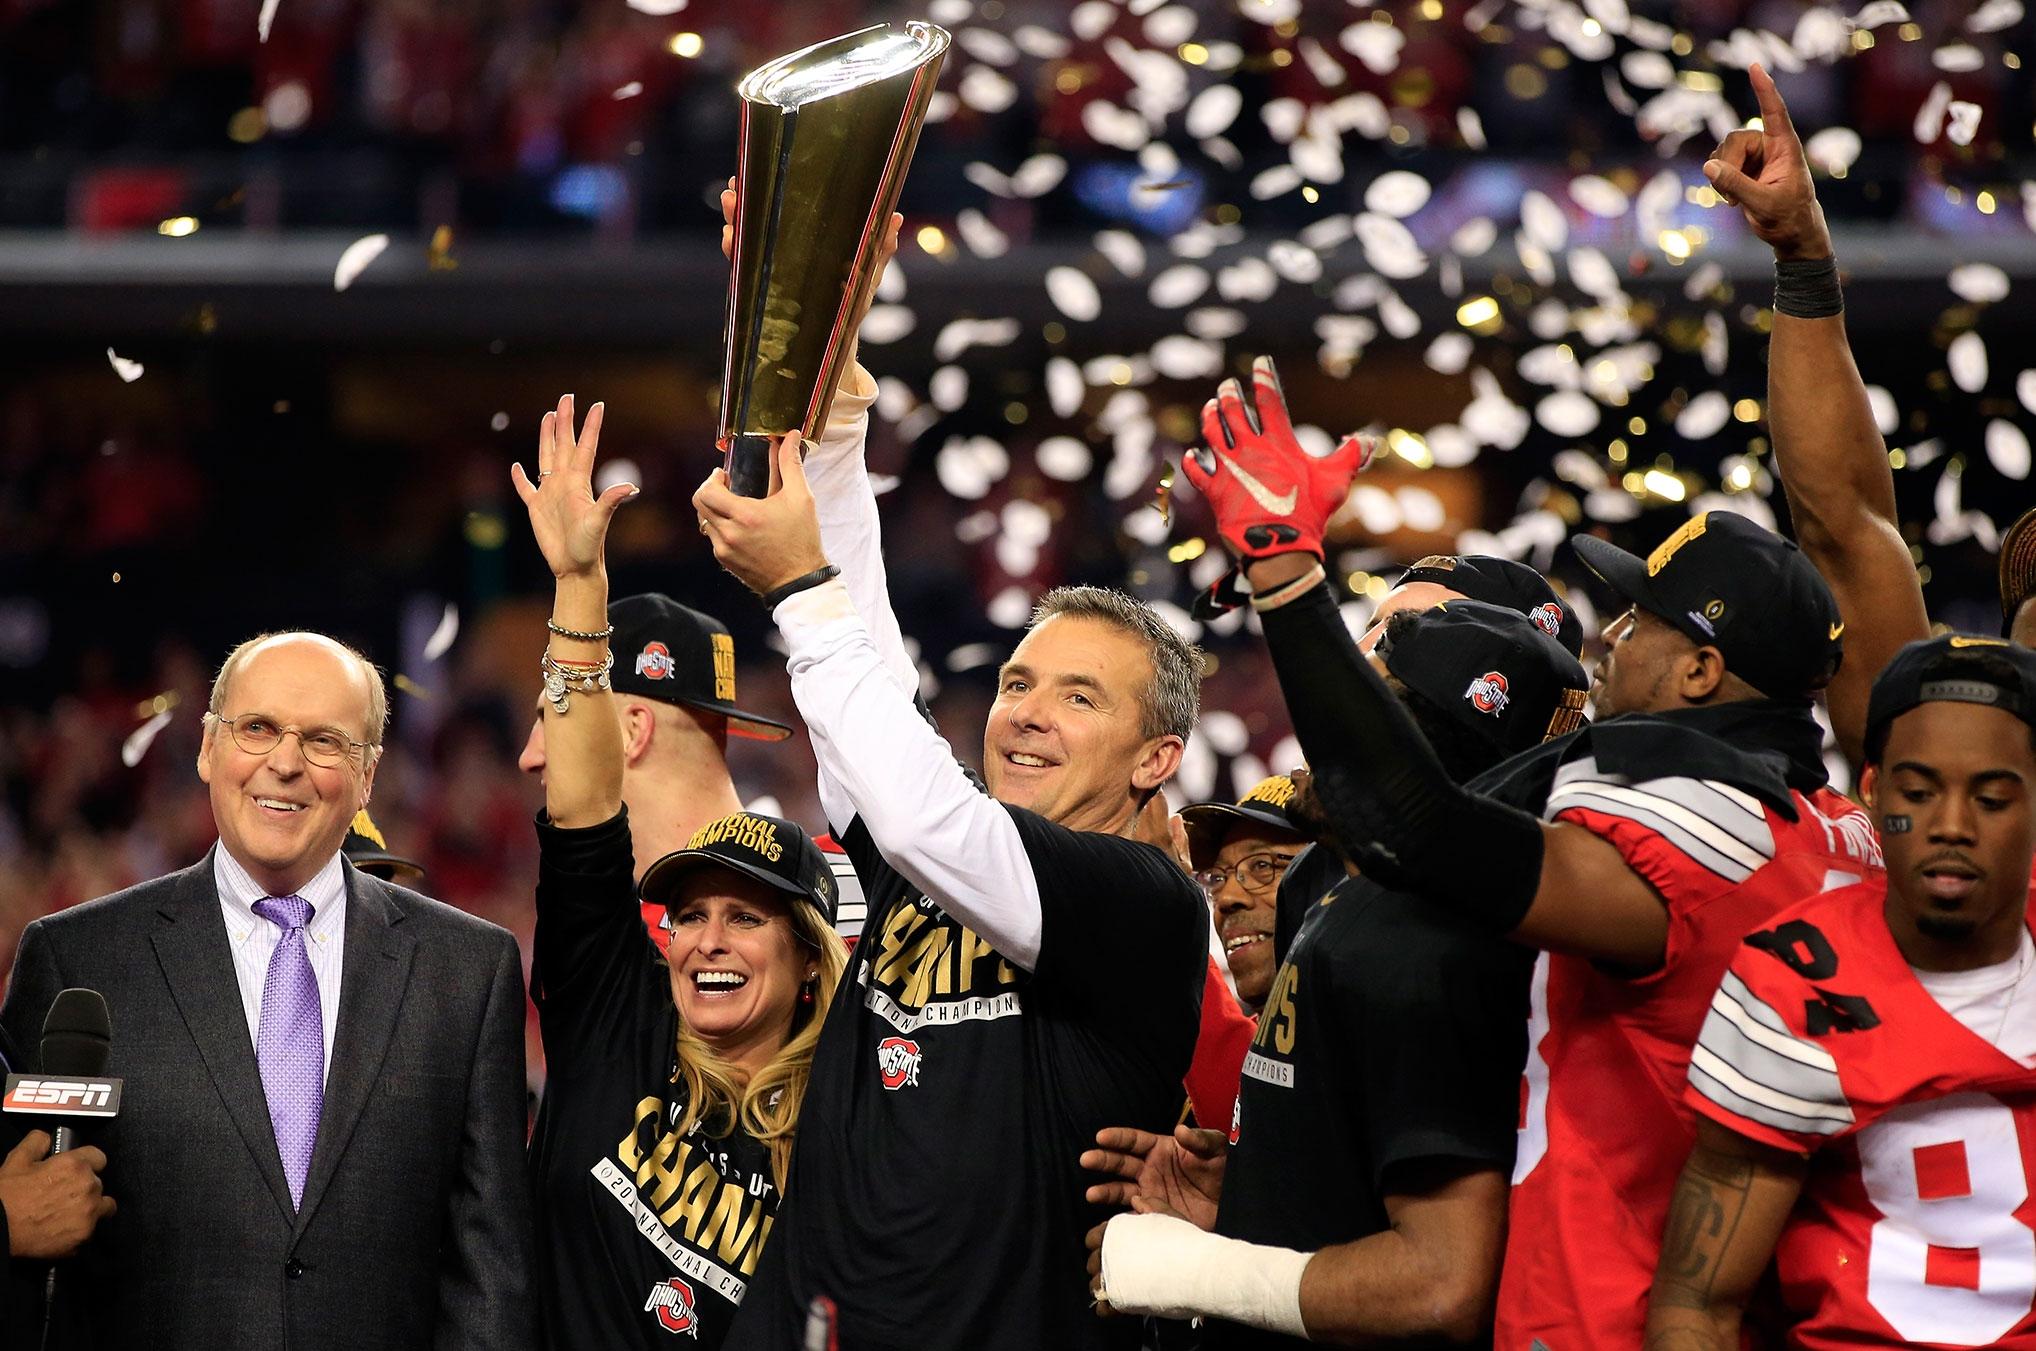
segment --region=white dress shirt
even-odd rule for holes
[[[255,913],[252,906],[271,894],[258,884],[222,843],[214,852],[215,879],[252,1046],[258,1039],[262,997],[269,964],[284,931],[279,925]],[[313,913],[306,927],[306,949],[319,993],[325,1074],[329,1078],[336,1028],[344,947],[346,894],[342,857],[338,852],[297,894],[312,906]]]

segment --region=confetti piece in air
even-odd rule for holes
[[[1040,472],[1049,478],[1065,482],[1078,482],[1087,477],[1093,466],[1093,456],[1086,444],[1073,436],[1055,436],[1042,441],[1035,451],[1035,462]]]
[[[1068,266],[1057,266],[1049,269],[1046,275],[1046,287],[1050,300],[1063,315],[1079,322],[1092,321],[1101,313],[1101,297],[1094,281],[1076,268]]]
[[[1731,413],[1730,402],[1721,391],[1707,390],[1699,393],[1677,414],[1673,425],[1677,434],[1690,441],[1703,441],[1723,430],[1728,423]]]
[[[436,661],[448,651],[457,637],[459,629],[459,613],[457,605],[449,602],[445,607],[440,620],[424,646],[422,654],[423,660],[428,663]]]
[[[643,84],[639,81],[631,81],[614,90],[611,96],[616,101],[625,100],[639,96],[643,91]]]
[[[1570,197],[1592,215],[1606,219],[1615,219],[1624,215],[1630,208],[1630,198],[1626,192],[1608,179],[1598,175],[1582,175],[1572,180],[1569,186]]]
[[[1961,391],[1975,395],[1984,388],[1988,379],[1988,356],[1985,343],[1978,333],[1969,331],[1960,335],[1952,341],[1947,351],[1947,364],[1954,382]]]
[[[124,383],[131,383],[141,378],[145,369],[143,363],[119,356],[112,347],[107,347],[106,354],[112,369]]]
[[[2018,400],[2027,411],[2036,414],[2036,369],[2022,371],[2017,377],[2016,390]]]
[[[1856,130],[1841,125],[1821,129],[1811,135],[1804,144],[1805,154],[1814,170],[1825,175],[1835,176],[1844,175],[1857,160],[1862,150],[1862,139]]]
[[[168,708],[156,713],[132,732],[123,743],[121,751],[121,760],[124,766],[130,768],[137,766],[157,737],[171,722],[174,714]]]
[[[1967,18],[1966,25],[1969,31],[1982,34],[2000,31],[2019,23],[2024,16],[2024,6],[2021,0],[1986,0]]]
[[[428,247],[427,262],[430,271],[443,271],[456,269],[459,261],[452,253],[454,234],[452,225],[442,224],[435,228]]]
[[[2003,476],[2016,481],[2026,480],[2031,468],[2031,447],[2028,437],[2018,425],[2008,419],[1994,419],[1987,425],[1984,441],[1986,454],[1993,467]]]
[[[1416,213],[1427,203],[1432,193],[1432,186],[1427,179],[1410,171],[1394,170],[1379,175],[1367,188],[1363,199],[1366,210],[1397,219],[1403,219]]]
[[[393,683],[398,691],[412,697],[427,700],[432,697],[431,692],[413,680],[407,675],[399,672],[394,677]]]
[[[1957,267],[1949,274],[1948,283],[1951,290],[1962,299],[1975,304],[1988,304],[1998,302],[2006,297],[2010,288],[2009,276],[2000,268],[1991,264],[1972,263]]]
[[[1954,100],[1947,106],[1948,120],[1944,135],[1951,143],[1962,147],[1971,145],[1976,136],[1982,117],[1982,108],[1978,104]]]
[[[1598,426],[1601,414],[1598,406],[1589,396],[1574,390],[1561,390],[1542,399],[1535,408],[1535,420],[1552,433],[1566,437],[1580,437],[1588,434]]]
[[[360,238],[349,245],[339,259],[334,271],[333,284],[335,292],[345,292],[369,265],[388,247],[391,238],[385,233],[377,233]]]
[[[663,17],[677,14],[686,8],[689,0],[626,0],[628,7],[635,11],[656,17]]]
[[[1944,120],[1952,101],[1952,92],[1948,82],[1938,81],[1932,88],[1915,115],[1912,128],[1915,139],[1920,143],[1927,144],[1935,141],[1942,132]]]
[[[258,37],[259,42],[265,44],[269,37],[273,21],[279,6],[279,0],[263,0],[257,19]]]

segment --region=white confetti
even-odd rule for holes
[[[875,345],[883,345],[897,341],[910,334],[916,326],[916,313],[905,305],[878,304],[871,307],[859,332],[860,340]]]
[[[1427,259],[1407,227],[1400,221],[1378,213],[1366,212],[1356,216],[1355,223],[1357,237],[1371,267],[1383,276],[1396,280],[1407,280],[1426,270]]]
[[[1132,233],[1122,230],[1104,230],[1095,235],[1093,242],[1098,251],[1126,277],[1135,278],[1142,276],[1147,265],[1147,255],[1143,243]]]
[[[1960,335],[1951,342],[1947,352],[1947,363],[1954,382],[1961,391],[1970,394],[1979,393],[1988,381],[1988,353],[1984,342],[1977,332],[1969,331]]]
[[[631,81],[613,91],[611,97],[618,102],[639,96],[643,91],[643,84],[639,81]]]
[[[1494,375],[1480,366],[1471,370],[1474,399],[1465,408],[1459,419],[1460,425],[1480,442],[1500,450],[1511,450],[1519,444],[1533,422],[1527,411],[1508,398]]]
[[[1849,127],[1835,126],[1822,129],[1811,135],[1804,144],[1804,152],[1814,170],[1827,175],[1844,175],[1857,160],[1862,150],[1862,140],[1858,132]]]
[[[2036,369],[2022,371],[2018,376],[2016,384],[2017,398],[2026,410],[2036,415]]]
[[[1403,219],[1418,212],[1430,199],[1432,187],[1427,179],[1411,171],[1395,170],[1379,175],[1367,188],[1363,200],[1367,210],[1397,219]]]
[[[1185,328],[1195,336],[1211,341],[1222,341],[1241,334],[1248,324],[1243,312],[1231,308],[1210,306],[1193,310],[1185,318]]]
[[[2024,6],[2020,0],[1986,0],[1968,18],[1966,24],[1969,31],[1976,33],[1988,33],[2000,31],[2019,23],[2024,16]]]
[[[1008,109],[1016,100],[1018,91],[1015,83],[989,65],[972,65],[963,73],[956,91],[961,102],[968,107],[987,114],[996,114]]]
[[[1360,524],[1369,535],[1378,536],[1390,534],[1401,528],[1403,521],[1401,510],[1393,495],[1382,488],[1371,484],[1361,483],[1352,492],[1348,506],[1356,515]]]
[[[1669,58],[1659,52],[1636,50],[1623,57],[1620,64],[1620,71],[1628,83],[1643,89],[1664,89],[1675,80],[1676,68]]]
[[[1899,408],[1890,392],[1881,386],[1869,385],[1866,390],[1877,429],[1883,436],[1892,436],[1899,426]]]
[[[1580,291],[1595,298],[1608,301],[1622,292],[1616,269],[1600,250],[1587,247],[1579,247],[1570,250],[1566,258],[1566,265],[1572,282]]]
[[[1305,123],[1308,109],[1299,99],[1282,97],[1267,101],[1260,110],[1261,119],[1272,138],[1282,144],[1289,143],[1299,135]]]
[[[987,436],[950,437],[936,456],[936,475],[943,487],[952,495],[963,500],[979,500],[1009,472],[1009,456],[1003,446]]]
[[[1278,288],[1279,278],[1270,265],[1262,259],[1246,257],[1218,272],[1216,280],[1218,292],[1224,300],[1234,303],[1262,301],[1269,298]]]
[[[106,354],[112,368],[121,380],[126,383],[131,383],[141,378],[145,370],[143,363],[119,356],[112,347],[107,347]]]
[[[1045,379],[1050,406],[1057,417],[1072,417],[1080,408],[1085,397],[1087,387],[1079,367],[1067,357],[1055,356],[1048,361],[1045,371]]]
[[[1548,195],[1530,189],[1521,199],[1520,219],[1523,231],[1536,246],[1551,254],[1560,251],[1566,244],[1569,230],[1567,216]]]
[[[981,27],[966,27],[954,32],[954,41],[966,52],[977,60],[996,66],[1008,66],[1017,59],[1017,49],[1009,37],[993,29]]]
[[[1178,47],[1194,35],[1198,22],[1195,12],[1183,5],[1171,5],[1156,11],[1147,17],[1143,27],[1146,38],[1157,47],[1166,48]]]
[[[1194,97],[1185,115],[1184,124],[1189,135],[1199,140],[1224,134],[1234,122],[1242,106],[1242,93],[1235,85],[1224,83],[1210,86]]]
[[[343,251],[335,268],[333,286],[335,292],[342,292],[348,289],[363,271],[388,247],[390,240],[386,233],[375,233],[356,240]]]
[[[1047,477],[1063,482],[1076,482],[1088,477],[1093,465],[1093,456],[1088,446],[1077,438],[1063,435],[1048,438],[1040,443],[1035,452],[1035,461],[1040,472]]]
[[[689,0],[627,0],[628,7],[638,12],[657,17],[663,17],[677,14],[686,8]]]
[[[965,22],[971,17],[974,8],[973,0],[933,0],[928,8],[928,17],[932,22],[952,28]]]
[[[1946,140],[1961,147],[1971,145],[1977,134],[1983,112],[1979,104],[1954,100],[1948,106],[1948,122],[1945,132]]]
[[[1035,24],[1027,24],[1017,29],[1012,35],[1016,46],[1027,56],[1042,60],[1057,60],[1067,55],[1072,46],[1068,38],[1045,27]]]
[[[279,7],[279,0],[263,0],[257,18],[258,38],[259,42],[265,44],[269,37],[273,21]]]
[[[1087,322],[1095,319],[1101,312],[1101,297],[1094,281],[1078,269],[1068,266],[1057,266],[1048,270],[1045,278],[1048,295],[1055,307],[1065,316],[1078,322]]]
[[[2005,419],[1993,419],[1986,427],[1984,444],[1987,456],[1994,468],[2005,477],[2018,481],[2027,479],[2031,468],[2031,447],[2028,437],[2016,423]]]
[[[1707,390],[1695,395],[1676,417],[1674,427],[1677,434],[1689,441],[1705,441],[1724,429],[1731,415],[1731,403],[1721,391]]]
[[[1429,489],[1412,485],[1399,488],[1394,494],[1406,528],[1417,531],[1432,533],[1443,529],[1447,523],[1447,513],[1439,497]]]
[[[966,247],[976,256],[982,258],[998,258],[1008,252],[1010,241],[982,212],[974,208],[967,208],[958,213],[956,220],[957,233]]]
[[[1598,175],[1582,175],[1572,180],[1569,186],[1570,196],[1587,211],[1600,218],[1613,219],[1624,215],[1630,208],[1630,198],[1626,192],[1608,179]]]
[[[1452,375],[1461,373],[1466,368],[1475,346],[1468,335],[1460,332],[1446,332],[1437,336],[1430,344],[1423,356],[1424,365],[1439,374]]]
[[[926,118],[928,123],[936,124],[946,121],[952,117],[959,105],[958,97],[952,91],[938,90],[930,97]]]
[[[1389,75],[1397,68],[1406,35],[1396,26],[1367,21],[1350,24],[1339,35],[1339,44],[1355,57],[1374,75]]]
[[[1915,115],[1912,128],[1914,137],[1919,143],[1927,144],[1935,141],[1941,133],[1944,119],[1952,101],[1952,92],[1948,82],[1938,81],[1931,89]]]
[[[1023,587],[1014,585],[1002,590],[988,602],[986,613],[991,622],[1001,628],[1016,629],[1023,627],[1030,619],[1033,604],[1031,596]]]
[[[138,765],[155,739],[172,720],[173,711],[166,709],[155,714],[139,726],[125,739],[121,751],[121,760],[124,766],[132,768]]]
[[[1165,269],[1153,278],[1148,288],[1148,298],[1155,307],[1166,309],[1180,308],[1196,301],[1207,291],[1211,281],[1210,275],[1206,269],[1194,263],[1180,263]]]
[[[1602,413],[1594,400],[1577,390],[1560,390],[1545,397],[1536,405],[1535,420],[1552,433],[1566,437],[1581,437],[1596,429]]]
[[[1300,169],[1291,164],[1282,164],[1263,170],[1252,179],[1248,190],[1254,200],[1265,201],[1291,192],[1302,186],[1304,177]]]
[[[1425,439],[1436,467],[1448,469],[1461,468],[1475,461],[1480,451],[1478,441],[1457,424],[1441,424],[1427,431]]]
[[[1058,186],[1067,172],[1067,163],[1064,157],[1050,153],[1040,153],[1029,157],[1014,171],[1009,180],[1011,194],[1021,198],[1036,198]]]
[[[1480,116],[1474,109],[1466,107],[1458,110],[1456,117],[1458,132],[1466,147],[1473,150],[1482,150],[1488,147]]]
[[[1978,48],[1966,43],[1954,43],[1936,49],[1932,54],[1932,63],[1937,69],[1950,73],[1967,73],[1982,68],[1985,63],[1985,58]]]
[[[1151,350],[1150,358],[1156,372],[1167,379],[1190,380],[1213,379],[1221,373],[1223,365],[1223,349],[1220,343],[1206,341],[1185,335],[1171,335],[1160,340]]]
[[[958,366],[949,365],[937,368],[929,379],[928,388],[929,399],[933,406],[943,412],[952,412],[960,408],[966,401],[970,383],[968,370]]]
[[[1294,240],[1277,240],[1267,250],[1267,261],[1282,280],[1299,285],[1311,285],[1323,275],[1323,265],[1319,253]]]
[[[449,602],[445,607],[440,620],[422,649],[422,660],[427,663],[435,662],[449,650],[457,637],[460,625],[458,605]]]
[[[1272,27],[1298,18],[1300,11],[1300,0],[1238,0],[1236,8],[1244,17],[1268,27]]]
[[[1704,299],[1723,282],[1725,275],[1722,264],[1715,261],[1707,261],[1694,271],[1685,282],[1683,292],[1687,300],[1698,301]]]
[[[1339,60],[1332,55],[1312,36],[1301,36],[1297,45],[1310,72],[1320,84],[1327,88],[1339,87],[1348,82],[1348,74]]]
[[[1465,221],[1451,236],[1450,247],[1453,252],[1467,258],[1480,256],[1490,249],[1497,240],[1499,230],[1492,218],[1479,216]]]
[[[2006,298],[2010,288],[2009,278],[2005,271],[1995,265],[1983,263],[1969,263],[1953,269],[1948,278],[1949,288],[1962,299],[1975,304],[1989,304]]]
[[[1805,6],[1791,39],[1791,47],[1798,57],[1807,62],[1827,63],[1851,52],[1851,31],[1842,15],[1822,5]]]
[[[1910,14],[1906,6],[1898,0],[1869,0],[1850,21],[1855,29],[1868,30],[1894,23],[1909,22]]]

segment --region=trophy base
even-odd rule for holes
[[[729,436],[724,466],[731,491],[742,497],[762,498],[768,495],[771,473],[772,439],[760,433],[734,433]]]

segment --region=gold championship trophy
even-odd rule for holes
[[[771,440],[795,429],[810,440],[821,433],[841,370],[856,335],[849,328],[874,286],[877,258],[951,38],[945,29],[913,21],[899,29],[881,24],[775,59],[741,80],[742,122],[719,431],[730,487],[738,494],[759,498],[768,491]]]

